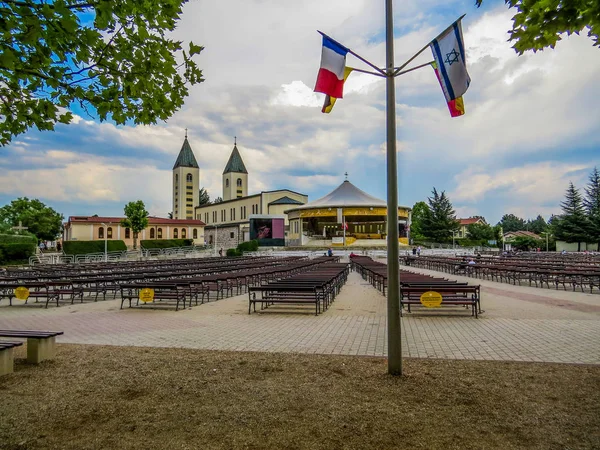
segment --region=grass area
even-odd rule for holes
[[[557,449],[600,448],[600,367],[594,366],[479,361],[405,360],[405,377],[388,377],[384,358],[203,351],[199,350],[69,345],[60,345],[57,358],[35,367],[18,358],[15,373],[0,378],[0,449],[97,449],[200,448],[335,449],[340,448],[503,449],[522,448]]]

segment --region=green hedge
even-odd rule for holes
[[[160,249],[164,248],[185,247],[193,245],[193,239],[162,239],[158,240],[141,240],[140,242],[141,246],[145,249]]]
[[[63,250],[65,254],[73,255],[77,255],[93,253],[103,253],[104,251],[105,241],[99,241],[65,241],[63,244]],[[107,240],[107,251],[110,252],[127,250],[127,247],[123,240]]]
[[[259,247],[259,243],[257,239],[246,242],[243,242],[238,245],[237,250],[241,252],[256,251],[257,251]]]
[[[35,238],[33,241],[29,240],[29,242],[19,243],[0,243],[0,262],[5,263],[13,261],[26,261],[31,256],[35,253],[36,245]]]
[[[227,249],[226,256],[231,257],[239,257],[243,255],[241,251],[237,249],[233,248]]]
[[[26,243],[30,242],[37,246],[37,240],[36,236],[32,235],[20,235],[4,234],[0,234],[0,243]]]

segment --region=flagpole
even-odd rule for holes
[[[351,54],[371,67],[384,76],[386,76],[386,72],[378,67],[374,64],[369,61],[356,53],[350,49],[344,46],[337,41],[326,34],[318,30],[317,30],[321,35],[329,39],[337,44],[341,47],[345,49]]]
[[[386,86],[387,108],[387,221],[388,225],[387,260],[388,290],[387,304],[388,350],[388,373],[394,375],[402,375],[402,363],[399,278],[398,199],[396,136],[395,88],[394,48],[393,43],[394,36],[393,23],[393,7],[392,0],[386,0]]]

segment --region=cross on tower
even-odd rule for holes
[[[14,230],[19,231],[23,231],[28,229],[28,227],[23,227],[22,225],[22,221],[19,221],[19,225],[11,228]]]
[[[234,136],[234,146],[238,145],[237,144],[237,138],[238,137]]]
[[[345,172],[344,176],[345,174],[345,179],[347,182],[348,178],[348,172]]]
[[[189,130],[186,128],[185,129],[185,137],[187,140],[188,135],[187,131]]]

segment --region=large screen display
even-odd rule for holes
[[[250,217],[250,240],[256,239],[259,243],[259,246],[285,246],[285,222],[283,218],[254,218]]]

